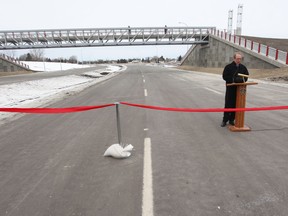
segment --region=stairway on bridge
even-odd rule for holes
[[[272,38],[256,37],[243,35],[240,37],[242,37],[248,40],[257,42],[258,43],[263,44],[267,46],[272,47],[279,50],[288,51],[288,39]]]
[[[288,39],[277,39],[253,37],[234,35],[218,30],[213,30],[209,36],[209,44],[203,46],[193,45],[190,49],[182,59],[181,65],[188,65],[196,67],[200,67],[223,68],[227,64],[233,60],[233,54],[239,51],[244,54],[244,63],[247,67],[255,69],[269,69],[287,67],[288,65],[288,54],[286,50],[288,46]]]
[[[28,65],[25,64],[11,57],[4,54],[0,54],[0,72],[8,72],[25,71],[31,71],[31,70]]]

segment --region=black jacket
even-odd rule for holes
[[[234,81],[235,77],[237,77],[238,73],[245,74],[245,75],[249,75],[249,73],[247,69],[243,64],[239,64],[239,66],[237,67],[235,62],[233,60],[233,62],[225,66],[222,76],[223,78],[226,82],[226,84],[235,82]],[[246,82],[248,78],[244,77],[245,81]]]

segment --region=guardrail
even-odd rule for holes
[[[259,43],[252,41],[240,36],[229,34],[226,32],[214,29],[211,33],[213,35],[230,42],[240,46],[247,49],[276,61],[283,64],[288,65],[288,53],[284,51]]]
[[[30,66],[18,60],[4,54],[0,54],[0,58],[4,59],[21,67],[28,69],[31,69],[28,67]]]

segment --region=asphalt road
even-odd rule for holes
[[[70,114],[47,115],[29,114],[0,127],[0,215],[17,216],[51,215],[120,216],[151,215],[159,216],[176,215],[202,216],[249,215],[288,215],[288,138],[288,111],[246,112],[246,124],[253,129],[249,132],[231,132],[226,128],[221,128],[222,113],[184,113],[150,110],[120,105],[121,126],[123,142],[132,144],[135,148],[130,158],[120,160],[102,156],[105,150],[112,144],[117,142],[116,120],[115,107]],[[130,65],[125,72],[54,104],[50,107],[62,107],[88,105],[97,105],[121,101],[167,107],[189,107],[194,108],[223,107],[225,86],[221,76],[204,74],[150,66]],[[248,87],[247,107],[288,105],[287,87],[260,83],[257,85]],[[151,141],[151,151],[148,146],[147,140]]]

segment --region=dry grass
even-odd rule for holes
[[[5,76],[9,76],[16,75],[25,74],[34,73],[30,71],[17,71],[15,72],[0,72],[0,77]]]
[[[264,79],[274,81],[288,82],[288,67],[282,67],[284,68],[272,69],[248,69],[250,74],[250,77],[256,79]],[[196,71],[209,73],[218,74],[222,74],[223,70],[223,68],[207,68],[203,67],[183,66],[179,66],[178,68],[183,70]]]

